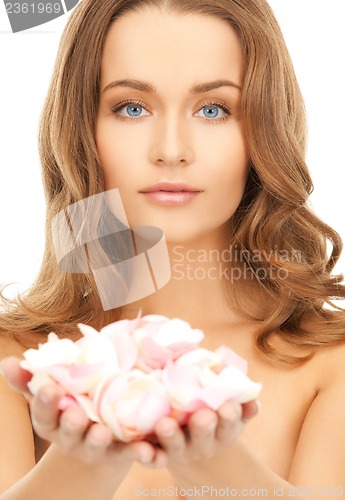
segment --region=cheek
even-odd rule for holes
[[[234,198],[242,198],[243,193],[249,173],[249,162],[250,158],[242,132],[238,126],[233,129],[231,134],[229,134],[226,140],[220,141],[216,145],[214,149],[218,153],[214,157],[214,163],[213,180],[218,187],[219,194],[223,193],[225,196],[230,195]]]
[[[96,143],[98,153],[103,170],[105,185],[106,189],[111,189],[124,184],[130,180],[129,172],[134,172],[137,167],[137,156],[136,148],[131,147],[127,140],[122,140],[119,135],[111,124],[108,125],[101,122],[96,126]]]
[[[102,166],[104,178],[107,185],[109,174],[112,170],[110,160],[112,156],[111,153],[111,135],[108,127],[104,126],[102,121],[96,121],[95,137],[96,145],[99,158]]]

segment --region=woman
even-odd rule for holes
[[[49,487],[49,498],[131,498],[138,495],[158,496],[155,489],[173,487],[178,495],[214,496],[208,485],[220,491],[231,486],[231,495],[326,497],[342,496],[345,457],[342,395],[344,391],[344,311],[329,311],[322,307],[334,297],[345,297],[342,276],[330,275],[343,247],[337,233],[314,215],[306,203],[313,186],[304,160],[306,136],[303,103],[284,41],[271,10],[264,0],[146,1],[83,0],[74,11],[64,32],[41,122],[40,147],[47,201],[47,247],[41,273],[27,297],[1,318],[3,357],[36,345],[52,329],[61,336],[77,339],[76,324],[81,321],[97,328],[120,318],[135,318],[138,311],[181,318],[206,332],[204,346],[212,349],[224,343],[249,361],[249,376],[263,383],[261,414],[247,423],[257,412],[255,401],[242,406],[229,401],[216,413],[206,408],[193,415],[185,434],[171,418],[161,419],[156,428],[159,446],[145,441],[129,445],[114,443],[107,427],[89,422],[81,409],[56,410],[62,390],[52,384],[32,399],[25,391],[29,376],[12,356],[3,365],[4,377],[30,400],[32,426],[35,432],[37,459],[49,442],[53,443],[35,466],[29,411],[23,397],[1,381],[3,408],[1,432],[3,469],[7,476],[2,481],[3,498],[44,498]],[[149,296],[115,309],[104,311],[92,273],[73,273],[60,271],[53,249],[50,224],[56,214],[76,202],[115,188],[119,191],[130,226],[153,226],[163,229],[170,258],[172,276],[168,284]],[[331,256],[326,255],[327,240],[333,245]],[[192,189],[196,195],[181,193]]]

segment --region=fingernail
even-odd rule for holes
[[[169,438],[173,436],[175,432],[175,428],[168,428],[170,429],[166,429],[162,434],[163,437],[165,437]]]
[[[208,430],[212,432],[213,431],[216,429],[218,422],[216,421],[211,423],[210,423],[208,427]]]
[[[256,400],[257,412],[256,414],[260,413],[262,408],[262,405],[260,401]]]

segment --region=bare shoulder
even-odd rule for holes
[[[14,356],[21,357],[26,348],[19,343],[13,336],[8,333],[0,332],[0,360],[6,357],[10,356]]]
[[[0,451],[0,493],[3,492],[27,473],[35,464],[34,440],[28,404],[23,395],[12,388],[4,377],[0,374],[0,440],[1,444]],[[20,357],[25,349],[17,342],[9,336],[2,336],[0,340],[0,359],[10,356],[16,356]]]
[[[344,424],[345,418],[345,408],[344,404],[345,394],[345,342],[338,345],[319,347],[311,363],[316,382],[316,395],[306,415],[299,437],[289,478],[290,483],[298,485],[304,484],[319,488],[324,487],[333,488],[337,485],[342,485],[345,474],[345,428]]]
[[[318,389],[320,391],[330,390],[334,386],[339,384],[344,386],[345,390],[345,372],[344,368],[345,364],[345,338],[343,342],[337,345],[323,346],[318,348],[315,354],[312,365],[316,374]]]

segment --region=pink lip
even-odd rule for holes
[[[140,193],[145,195],[149,200],[153,202],[161,205],[172,206],[179,206],[184,205],[188,203],[199,194],[202,190],[192,187],[184,183],[170,182],[162,182],[147,188],[141,191]]]
[[[159,183],[144,189],[141,191],[142,193],[155,192],[163,191],[166,192],[179,192],[183,191],[190,192],[200,192],[201,190],[188,185],[183,183],[161,182]]]

